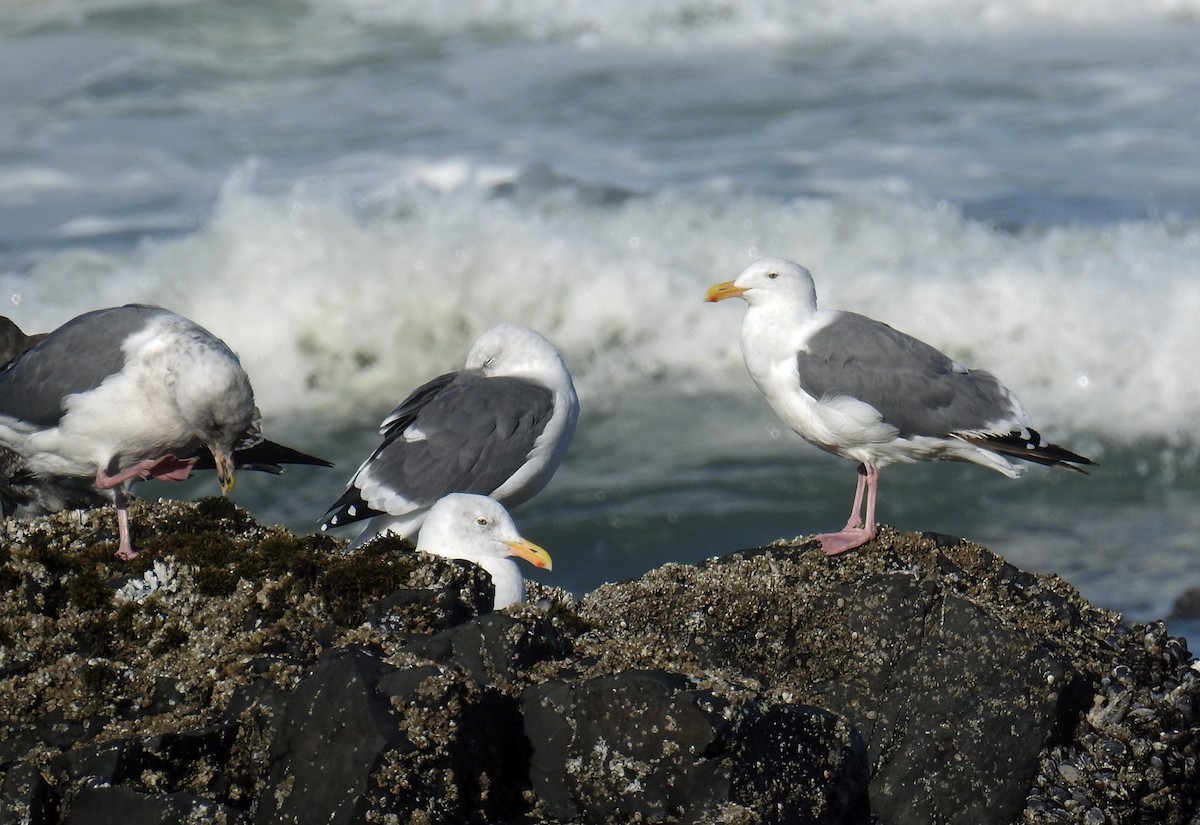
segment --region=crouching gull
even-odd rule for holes
[[[498,610],[511,604],[524,602],[526,597],[524,577],[510,556],[524,559],[536,567],[551,570],[551,557],[544,549],[522,538],[505,508],[492,498],[474,494],[453,493],[443,497],[431,506],[419,532],[417,550],[453,559],[461,559],[474,563],[489,573],[495,589],[493,609]]]
[[[556,348],[538,332],[520,325],[503,322],[484,331],[469,349],[463,370],[442,375],[417,388],[381,422],[382,442],[360,467],[345,492],[326,512],[321,530],[369,520],[350,547],[356,547],[376,536],[391,533],[407,539],[416,533],[430,508],[439,498],[454,492],[488,495],[511,508],[541,491],[556,470],[573,436],[578,415],[578,401],[570,374]]]
[[[235,476],[234,449],[256,428],[256,413],[251,385],[236,356],[223,342],[188,319],[154,306],[129,305],[90,312],[71,320],[10,362],[0,374],[0,446],[19,458],[16,474],[26,479],[45,479],[47,495],[69,497],[72,489],[85,491],[78,496],[111,495],[116,505],[119,537],[117,557],[128,560],[136,555],[130,536],[127,509],[127,485],[142,479],[179,480],[187,478],[198,459],[190,454],[202,446],[210,452],[223,494],[233,488]]]
[[[782,421],[815,446],[858,463],[858,482],[850,518],[841,532],[817,535],[824,553],[832,555],[859,547],[876,536],[875,510],[879,471],[885,465],[930,460],[956,460],[974,462],[1014,478],[1022,472],[1008,457],[1085,472],[1075,465],[1093,465],[1092,461],[1063,448],[1042,442],[1020,400],[991,374],[964,367],[932,347],[881,322],[850,312],[818,309],[813,278],[806,268],[785,259],[763,258],[750,265],[734,280],[713,285],[705,294],[708,302],[740,297],[749,304],[741,328],[741,349],[751,376]]]

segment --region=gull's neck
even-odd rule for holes
[[[829,323],[834,313],[818,311],[812,303],[799,300],[778,300],[767,302],[751,303],[748,307],[741,326],[741,344],[744,358],[750,374],[760,386],[767,376],[786,362],[793,362],[797,352],[806,348],[806,343],[814,332]]]
[[[526,597],[525,582],[515,562],[507,558],[488,557],[469,559],[490,573],[495,590],[494,603],[493,609],[499,610],[513,603],[523,603]]]

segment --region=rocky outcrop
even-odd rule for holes
[[[578,600],[561,591],[532,586],[537,603],[491,614],[488,576],[470,565],[415,553],[405,542],[385,540],[346,556],[334,540],[259,526],[223,499],[136,505],[142,556],[130,564],[114,561],[109,514],[71,514],[3,525],[0,568],[0,823],[354,823],[447,822],[910,823],[1197,822],[1200,679],[1185,645],[1158,625],[1132,627],[1086,603],[1060,578],[1025,574],[979,546],[946,537],[888,532],[864,550],[829,559],[801,541],[745,551],[697,565],[666,565],[632,582],[607,585]]]

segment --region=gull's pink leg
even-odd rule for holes
[[[123,487],[117,487],[114,492],[114,496],[117,513],[117,517],[119,537],[119,546],[115,555],[119,559],[127,561],[136,557],[139,553],[132,546],[131,534],[127,509],[128,498]]]
[[[107,474],[102,467],[97,469],[96,478],[96,486],[102,490],[113,489],[117,515],[119,544],[116,557],[127,562],[138,555],[132,544],[128,512],[128,497],[124,484],[131,480],[143,480],[151,478],[166,481],[180,481],[188,478],[197,459],[181,459],[169,454],[156,459],[144,459],[129,469],[113,475]]]
[[[839,554],[856,548],[868,542],[875,537],[877,530],[875,523],[875,506],[879,473],[878,468],[864,465],[860,469],[859,484],[855,499],[854,510],[846,527],[838,533],[820,534],[816,536],[821,545],[822,551],[827,555]],[[864,489],[865,487],[866,511],[865,525],[859,520],[858,513]]]
[[[111,489],[129,480],[144,480],[152,478],[164,481],[180,481],[188,478],[197,459],[193,458],[181,459],[169,454],[156,459],[145,459],[128,469],[114,475],[109,475],[101,468],[97,469],[96,482],[99,489]]]
[[[860,527],[864,524],[861,517],[861,511],[864,489],[866,485],[867,475],[867,471],[864,464],[858,465],[856,491],[851,513],[844,529],[848,530]]]
[[[867,489],[865,523],[865,529],[873,539],[877,534],[877,527],[875,519],[876,511],[876,499],[878,487],[879,473],[878,468],[872,467],[867,470]]]

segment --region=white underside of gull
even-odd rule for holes
[[[862,464],[878,467],[896,463],[912,463],[928,460],[959,460],[973,462],[1015,478],[1023,469],[997,454],[974,446],[953,435],[942,437],[919,436],[902,437],[896,427],[884,422],[879,410],[867,403],[843,394],[815,397],[805,390],[800,381],[795,354],[807,350],[807,341],[838,317],[837,311],[818,311],[798,324],[789,313],[781,313],[775,306],[748,306],[741,331],[742,351],[748,371],[778,417],[797,434],[821,449]],[[1024,411],[1017,402],[1018,414],[981,432],[1006,433],[1026,426]]]

